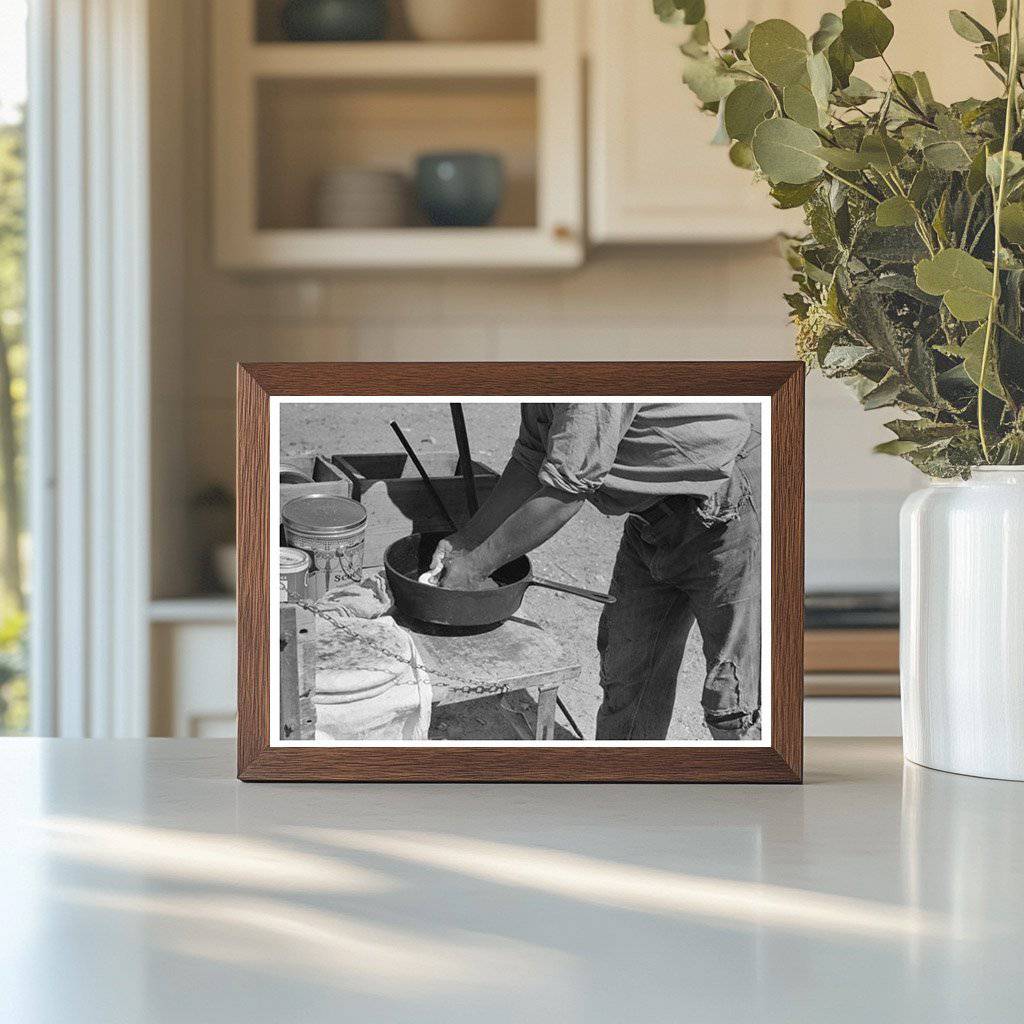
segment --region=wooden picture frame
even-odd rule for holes
[[[282,363],[238,364],[237,375],[238,706],[238,778],[245,781],[322,781],[695,782],[800,783],[803,744],[804,366],[797,361],[723,362],[462,363]],[[770,408],[771,582],[770,604],[771,732],[765,745],[643,746],[606,744],[570,746],[451,746],[441,743],[395,746],[276,746],[271,743],[270,668],[271,567],[270,464],[270,401],[273,396],[379,396],[708,396],[749,396],[767,399]]]

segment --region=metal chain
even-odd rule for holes
[[[417,667],[413,660],[401,652],[390,649],[360,634],[347,625],[344,617],[337,611],[318,608],[315,604],[301,600],[294,602],[328,623],[353,641],[391,659],[411,667],[415,671]],[[445,681],[441,684],[450,692],[477,696],[510,692],[510,685],[503,683],[487,683],[462,677],[442,668],[423,664],[423,669],[431,676],[443,677]]]

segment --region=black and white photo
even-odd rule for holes
[[[546,398],[273,397],[270,404],[271,542],[271,667],[272,745],[455,744],[764,745],[770,740],[770,610],[768,606],[770,493],[769,400],[747,397]]]

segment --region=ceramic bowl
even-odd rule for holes
[[[397,172],[364,168],[338,168],[324,175],[319,184],[315,198],[315,219],[317,226],[324,228],[396,228],[404,226],[409,220],[409,189],[407,177]]]
[[[281,14],[282,29],[288,40],[308,42],[361,41],[382,39],[387,26],[387,0],[287,0]]]
[[[416,39],[428,41],[477,41],[522,40],[534,38],[535,6],[528,0],[404,0],[404,9],[409,26]]]
[[[421,155],[417,161],[416,172],[416,191],[419,204],[429,220],[434,226],[475,227],[488,225],[496,214],[504,193],[504,170],[502,158],[496,154],[477,152],[440,152]]]

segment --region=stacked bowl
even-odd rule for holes
[[[350,229],[397,228],[407,225],[409,218],[409,186],[407,178],[399,172],[362,167],[339,167],[327,173],[321,178],[315,199],[315,220],[318,227]]]

